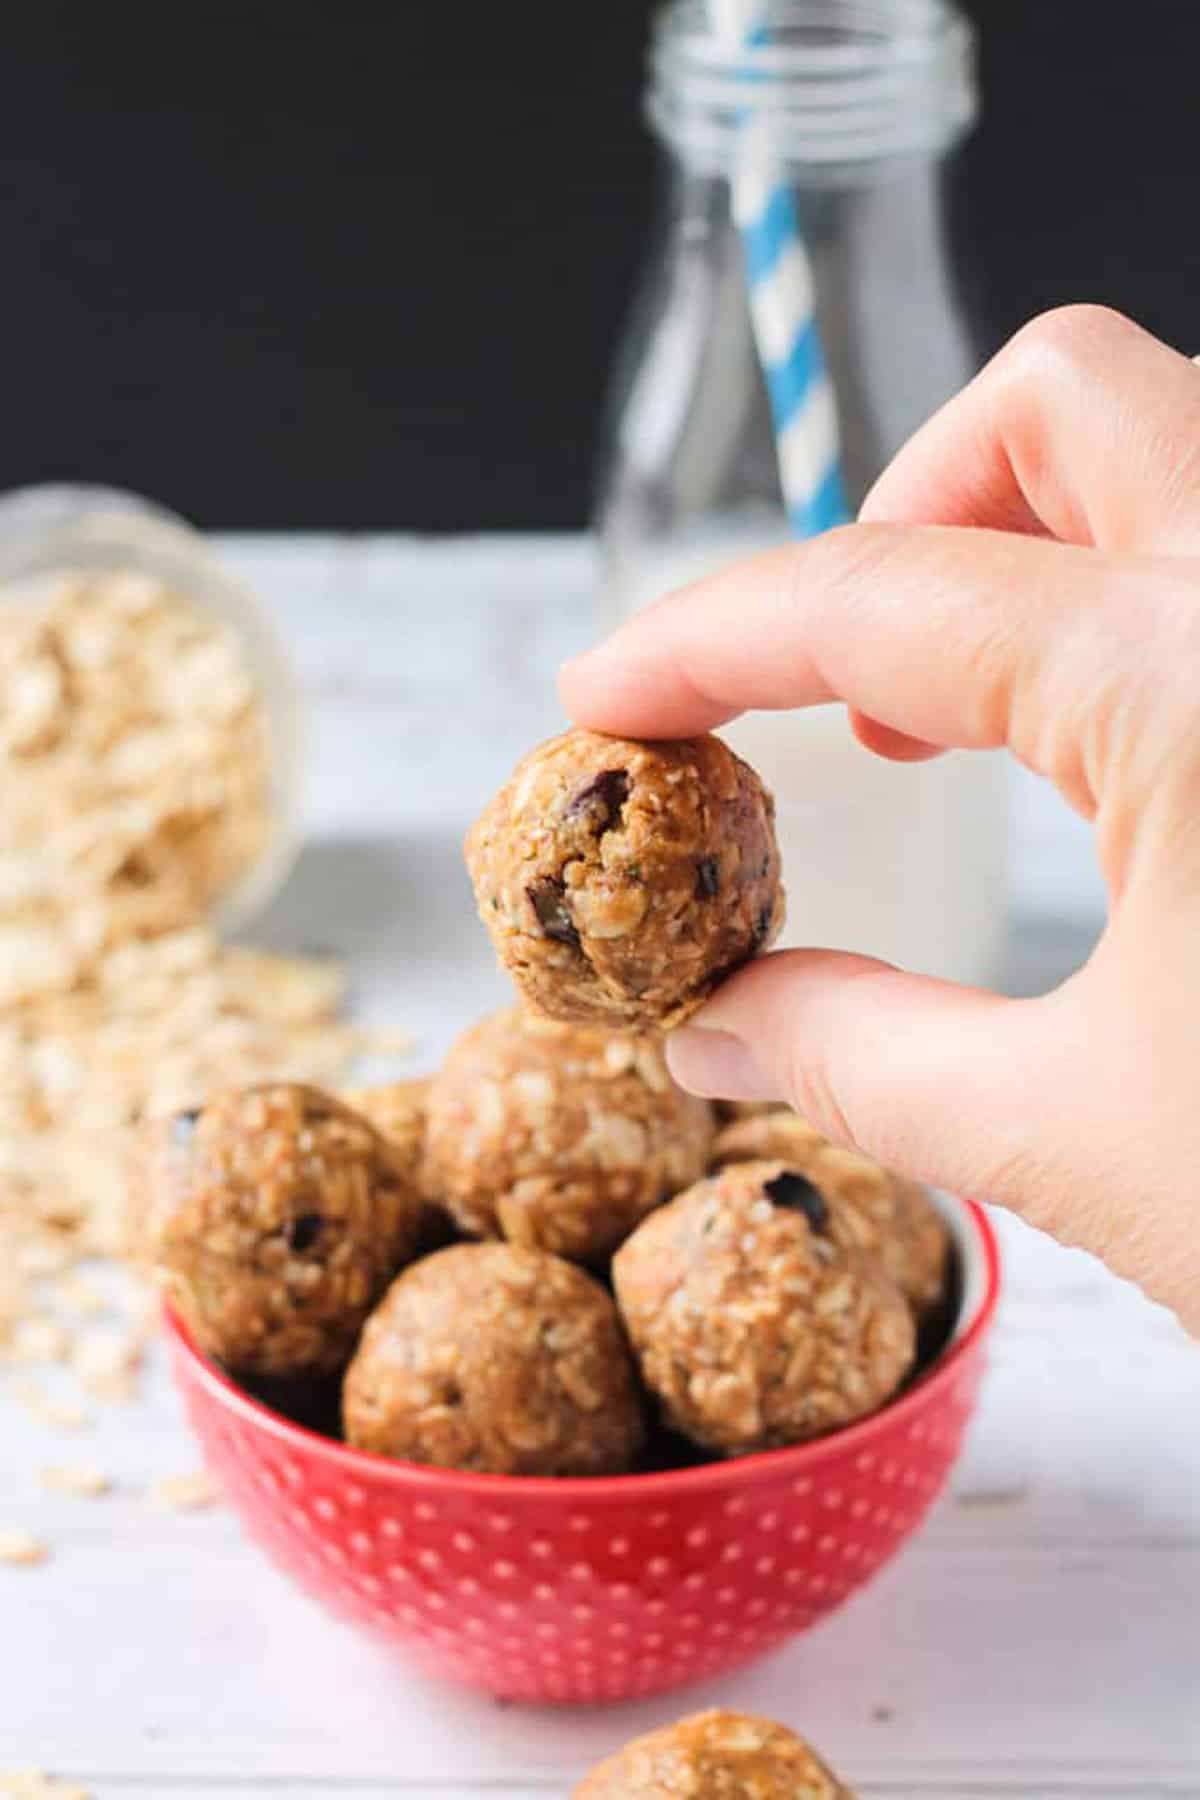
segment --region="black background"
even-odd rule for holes
[[[0,412],[0,486],[45,479],[98,478],[149,493],[207,525],[445,529],[580,524],[587,511],[597,406],[651,219],[656,158],[639,121],[640,67],[650,0],[609,0],[602,6],[410,0],[386,12],[313,1],[174,9],[45,1],[9,10],[0,60],[0,209],[3,406]],[[968,0],[983,39],[984,123],[955,178],[955,216],[985,350],[1042,307],[1084,296],[1121,306],[1182,347],[1200,350],[1196,213],[1200,7],[1197,1]]]

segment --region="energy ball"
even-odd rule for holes
[[[430,1173],[426,1151],[427,1105],[432,1082],[429,1077],[400,1080],[379,1086],[341,1090],[340,1099],[372,1124],[399,1162],[404,1174],[425,1201],[419,1249],[421,1253],[439,1249],[454,1241],[458,1233],[442,1203]]]
[[[368,1088],[343,1089],[339,1096],[343,1103],[368,1121],[383,1139],[411,1182],[419,1188],[425,1184],[424,1158],[427,1103],[431,1080],[427,1077],[403,1080]]]
[[[358,1448],[425,1464],[500,1474],[550,1476],[615,1474],[628,1470],[644,1439],[633,1367],[613,1302],[601,1286],[578,1268],[545,1252],[503,1244],[457,1245],[414,1264],[397,1279],[370,1320],[346,1376],[342,1400],[346,1439]]]
[[[307,1086],[280,1084],[217,1095],[198,1111],[183,1113],[151,1126],[144,1152],[146,1250],[201,1348],[240,1374],[306,1377],[335,1371],[346,1363],[363,1321],[397,1270],[416,1249],[422,1203],[401,1165],[369,1123],[331,1097]]]
[[[802,1169],[829,1141],[800,1115],[788,1109],[776,1108],[734,1115],[720,1124],[713,1146],[711,1163],[714,1170],[734,1162],[757,1160],[782,1160]]]
[[[794,1732],[772,1721],[744,1714],[714,1710],[689,1717],[637,1739],[593,1771],[574,1790],[573,1800],[856,1800],[851,1790],[842,1784],[814,1751]]]
[[[468,1233],[550,1250],[583,1263],[602,1263],[650,1209],[697,1179],[706,1169],[714,1128],[710,1106],[683,1093],[670,1078],[659,1040],[548,1021],[533,1014],[511,1010],[488,1017],[458,1040],[433,1083],[428,1102],[427,1151],[429,1179],[455,1220]]]
[[[778,1160],[731,1165],[646,1218],[617,1254],[612,1268],[618,1304],[649,1389],[657,1396],[667,1422],[698,1444],[726,1455],[739,1455],[818,1437],[875,1410],[896,1390],[914,1362],[916,1325],[904,1296],[876,1261],[838,1244],[830,1231],[830,1211],[815,1185]]]
[[[543,745],[526,757],[471,830],[465,852],[480,912],[502,963],[531,1007],[558,1020],[643,1031],[670,1028],[687,1018],[730,973],[772,942],[783,924],[785,907],[771,798],[754,771],[714,736],[675,742],[636,742],[576,729]]]
[[[830,1235],[845,1248],[857,1248],[878,1258],[921,1319],[934,1309],[945,1295],[951,1240],[946,1226],[925,1189],[856,1152],[833,1145],[795,1112],[778,1111],[733,1122],[717,1134],[711,1163],[716,1168],[748,1160],[779,1160],[806,1175],[828,1205]]]

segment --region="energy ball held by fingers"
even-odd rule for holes
[[[830,1208],[807,1178],[776,1161],[735,1164],[689,1190],[645,1220],[617,1254],[612,1270],[618,1303],[648,1387],[657,1396],[667,1422],[698,1444],[732,1456],[819,1437],[877,1409],[896,1391],[915,1361],[915,1324],[905,1297],[875,1260],[837,1244],[830,1230]]]
[[[141,1159],[144,1198],[143,1245],[201,1348],[241,1374],[301,1376],[334,1372],[344,1366],[367,1313],[416,1247],[422,1213],[421,1199],[397,1160],[369,1123],[329,1096],[304,1085],[279,1084],[216,1096],[202,1108],[149,1126]]]
[[[854,1796],[800,1737],[782,1725],[749,1715],[714,1710],[689,1717],[637,1739],[593,1771],[574,1790],[573,1800],[855,1800]]]
[[[579,1261],[600,1264],[649,1210],[705,1172],[714,1124],[708,1104],[683,1093],[671,1080],[658,1040],[560,1024],[514,1009],[488,1017],[458,1040],[430,1088],[426,1165],[429,1180],[458,1224],[467,1232],[544,1248]]]
[[[920,1319],[939,1304],[945,1293],[950,1247],[949,1231],[924,1188],[886,1169],[860,1153],[833,1145],[796,1113],[780,1110],[736,1121],[720,1131],[713,1145],[713,1168],[751,1160],[776,1159],[804,1174],[820,1192],[828,1207],[830,1236],[844,1248],[861,1250],[876,1257],[903,1292]]]
[[[467,837],[466,856],[480,912],[502,963],[530,1005],[555,1019],[635,1030],[669,1029],[691,1015],[725,977],[772,942],[784,922],[784,902],[771,799],[753,770],[711,735],[684,741],[635,742],[576,729],[533,750],[490,803]]]
[[[415,1264],[398,1278],[368,1323],[345,1380],[343,1411],[347,1441],[358,1448],[427,1464],[499,1474],[551,1476],[615,1474],[627,1470],[642,1443],[643,1427],[633,1368],[612,1300],[584,1271],[544,1252],[491,1243],[452,1247]]]

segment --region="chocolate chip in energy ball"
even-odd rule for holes
[[[713,1147],[713,1166],[718,1167],[754,1160],[772,1160],[806,1176],[817,1188],[829,1210],[829,1236],[840,1246],[864,1251],[878,1259],[909,1301],[918,1319],[941,1312],[952,1258],[950,1235],[929,1192],[918,1184],[884,1168],[858,1152],[832,1144],[797,1114],[784,1108],[756,1117],[742,1117],[725,1126]]]
[[[578,948],[580,944],[579,934],[565,902],[565,889],[561,880],[548,878],[530,885],[526,892],[544,937]]]
[[[774,1205],[803,1213],[814,1232],[825,1233],[829,1227],[829,1215],[826,1203],[818,1189],[802,1174],[790,1170],[786,1170],[764,1184],[764,1193]]]
[[[568,809],[569,816],[576,817],[586,814],[590,817],[598,836],[617,827],[630,792],[630,778],[625,769],[610,769],[599,774],[576,794]]]
[[[719,867],[716,857],[706,857],[699,860],[696,865],[695,895],[697,899],[714,899],[719,891]]]
[[[307,1213],[288,1221],[283,1230],[282,1235],[290,1250],[299,1255],[305,1254],[314,1247],[322,1232],[324,1221],[319,1213]]]

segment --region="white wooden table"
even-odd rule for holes
[[[897,1800],[1200,1796],[1200,1356],[1170,1319],[1092,1264],[1002,1220],[1009,1284],[983,1409],[951,1491],[913,1547],[843,1613],[757,1669],[680,1698],[589,1713],[529,1712],[427,1685],[318,1611],[261,1561],[226,1512],[174,1517],[147,1508],[145,1480],[196,1464],[172,1391],[157,1369],[144,1406],[103,1410],[88,1436],[66,1442],[0,1401],[0,1522],[30,1525],[54,1542],[54,1560],[38,1571],[0,1569],[0,1769],[36,1763],[88,1786],[99,1800],[248,1800],[249,1795],[519,1800],[565,1793],[575,1775],[630,1735],[703,1703],[758,1708],[804,1727],[863,1794]],[[241,538],[226,548],[267,599],[292,642],[314,720],[306,800],[307,849],[262,932],[283,945],[335,948],[349,959],[362,1012],[412,1029],[431,1062],[461,1025],[504,994],[472,912],[457,849],[462,824],[520,752],[557,723],[551,680],[557,661],[591,632],[590,568],[584,545],[571,541],[412,542]],[[1019,984],[1054,975],[1078,955],[1098,903],[1084,832],[1021,788],[1018,908],[1041,918],[1017,939]],[[47,1499],[33,1477],[38,1464],[84,1457],[122,1483],[105,1501]]]

